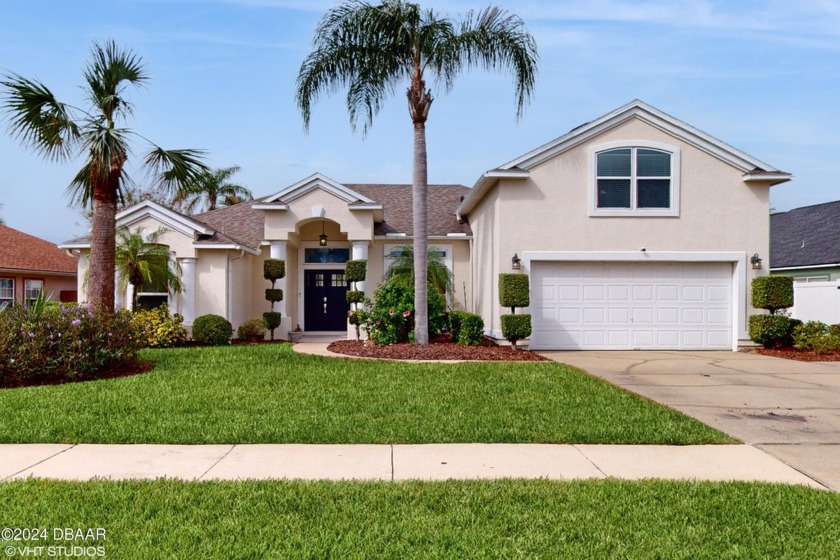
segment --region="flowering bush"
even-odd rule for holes
[[[379,346],[409,341],[413,338],[414,318],[414,289],[399,282],[386,282],[375,291],[373,303],[366,306],[371,310],[365,315],[366,322],[365,327],[373,341]],[[445,323],[444,312],[445,303],[443,298],[433,287],[429,286],[427,299],[428,305],[428,322],[430,334],[440,334]]]
[[[265,334],[268,327],[266,320],[261,317],[247,320],[240,325],[237,330],[237,337],[238,339],[252,342],[264,340]]]
[[[35,305],[26,308],[16,305],[0,313],[0,385],[10,385],[74,379],[85,376],[96,376],[118,367],[133,363],[141,344],[131,321],[132,315],[127,310],[112,314],[103,309],[84,306],[55,306]]]
[[[182,345],[187,341],[187,332],[183,325],[183,317],[179,314],[170,315],[166,303],[150,310],[142,311],[135,311],[132,322],[136,329],[142,345],[147,347],[160,348],[167,348]]]

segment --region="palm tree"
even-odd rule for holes
[[[444,297],[452,297],[454,290],[452,272],[447,268],[442,255],[432,247],[428,249],[427,262],[427,282]],[[414,251],[412,245],[404,245],[399,247],[394,251],[395,255],[394,260],[387,272],[386,277],[388,281],[400,283],[409,286],[414,286]]]
[[[160,237],[169,231],[165,228],[160,228],[144,237],[142,228],[138,227],[134,232],[127,228],[117,228],[116,233],[115,260],[117,273],[120,281],[120,289],[124,291],[128,284],[133,285],[132,310],[136,310],[138,295],[144,285],[153,285],[155,291],[166,291],[177,293],[181,292],[180,271],[177,264],[171,257],[168,247],[158,244]]]
[[[490,69],[508,69],[512,72],[516,91],[517,116],[521,116],[525,103],[532,95],[536,74],[537,55],[536,44],[520,18],[497,7],[489,7],[477,12],[469,12],[460,24],[405,0],[385,0],[376,5],[360,0],[348,0],[327,12],[315,31],[313,50],[303,62],[298,75],[296,99],[303,116],[305,129],[309,127],[312,105],[320,95],[346,86],[348,90],[346,101],[351,123],[354,128],[359,114],[363,113],[365,133],[369,129],[385,98],[406,81],[409,114],[413,124],[413,217],[414,269],[423,272],[415,275],[415,344],[428,344],[428,319],[426,310],[427,230],[427,157],[425,127],[433,97],[425,82],[426,74],[430,75],[448,92],[456,79],[467,67],[478,66]]]
[[[0,93],[3,98],[3,109],[8,113],[11,135],[47,159],[66,161],[82,155],[84,163],[67,188],[72,202],[92,207],[89,301],[113,311],[115,284],[114,274],[115,258],[116,209],[128,179],[125,167],[131,153],[131,139],[141,139],[150,145],[141,161],[155,187],[168,192],[177,192],[207,168],[200,160],[202,152],[194,150],[165,150],[122,125],[125,119],[133,114],[133,106],[126,96],[127,85],[142,86],[148,79],[142,60],[130,50],[121,49],[111,40],[102,45],[94,43],[91,50],[91,59],[84,70],[84,90],[88,107],[82,109],[59,101],[45,85],[14,73],[6,74],[0,82]]]
[[[186,212],[190,214],[205,211],[205,202],[207,211],[215,210],[219,204],[227,206],[254,199],[251,191],[245,187],[228,182],[231,177],[242,169],[238,166],[203,171],[197,178],[196,181],[174,197],[173,203],[177,204],[184,203]]]

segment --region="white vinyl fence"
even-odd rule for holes
[[[794,282],[794,307],[789,309],[792,317],[804,321],[819,321],[829,324],[840,324],[840,281],[828,281],[824,282]]]

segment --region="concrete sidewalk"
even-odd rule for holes
[[[825,490],[822,485],[761,450],[748,445],[669,446],[651,445],[449,444],[408,445],[196,445],[0,444],[0,480],[25,479],[31,477],[66,480],[175,478],[189,480],[301,479],[306,480],[380,480],[387,481],[464,479],[543,478],[560,480],[613,478],[622,479],[664,479],[722,481],[758,481],[797,484]]]

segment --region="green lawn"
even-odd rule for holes
[[[587,558],[840,558],[840,495],[798,487],[766,484],[593,481],[579,482],[522,481],[407,483],[251,482],[191,483],[174,481],[69,483],[33,481],[0,483],[0,527],[48,527],[50,538],[54,527],[105,529],[105,541],[70,542],[49,540],[40,546],[103,546],[106,558],[139,560],[165,558]],[[27,545],[0,540],[1,547]]]
[[[692,444],[731,442],[731,438],[677,412],[608,385],[577,370],[553,362],[433,364],[335,359],[298,355],[287,345],[242,346],[144,351],[141,357],[158,363],[152,372],[136,376],[57,386],[0,390],[0,442],[177,443],[439,443],[462,442],[626,443]]]

